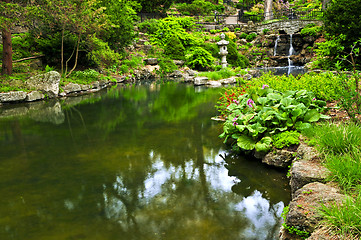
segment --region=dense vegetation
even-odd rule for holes
[[[245,73],[244,69],[251,66],[262,66],[262,61],[269,57],[262,46],[263,38],[255,33],[244,33],[236,34],[240,29],[231,31],[227,28],[207,31],[195,23],[199,19],[211,22],[215,20],[213,15],[215,11],[222,13],[227,10],[222,1],[210,0],[109,0],[41,0],[29,1],[0,1],[0,24],[4,41],[4,52],[0,53],[3,66],[2,73],[7,76],[0,77],[0,92],[22,90],[21,83],[31,74],[55,69],[61,72],[64,81],[87,83],[114,75],[134,74],[134,70],[143,67],[143,59],[147,57],[156,57],[159,61],[158,74],[165,75],[179,68],[172,60],[183,60],[187,67],[206,72],[198,74],[216,80]],[[332,229],[357,237],[361,234],[360,219],[357,214],[360,210],[360,196],[359,179],[360,155],[359,151],[361,102],[359,83],[361,32],[360,26],[361,6],[357,0],[330,0],[324,15],[324,27],[310,25],[301,31],[301,35],[315,37],[318,43],[309,49],[315,55],[311,67],[337,71],[338,73],[327,72],[320,74],[311,73],[300,76],[277,76],[266,74],[251,81],[240,78],[238,87],[227,88],[222,91],[217,107],[225,121],[223,137],[229,140],[234,150],[247,152],[255,150],[266,152],[274,148],[287,147],[298,143],[300,132],[314,139],[321,152],[325,155],[325,163],[332,173],[332,180],[338,182],[350,199],[343,204],[348,208],[337,206],[323,209],[326,220]],[[327,1],[307,1],[299,0],[289,1],[275,0],[272,8],[276,12],[287,12],[291,10],[319,11]],[[350,121],[338,125],[332,124],[317,125],[314,123],[327,118],[324,114],[326,102],[338,102],[338,107],[346,111]],[[264,13],[264,0],[245,0],[238,3],[236,7],[245,9],[244,15],[253,16],[255,20],[261,20]],[[230,64],[229,68],[221,70],[217,63],[219,47],[215,43],[220,40],[220,33],[224,34],[229,42],[227,58]],[[148,51],[132,50],[127,47],[138,40],[140,34],[149,40],[143,44],[152,46]],[[157,19],[149,19],[142,22],[137,14],[150,12],[162,17],[166,13],[182,14],[183,17],[170,16]],[[42,69],[34,69],[26,58],[44,55]],[[17,24],[29,26],[29,32],[11,35],[11,31]],[[20,61],[12,67],[8,61]],[[9,38],[13,49],[8,48]],[[193,18],[201,13],[205,16]],[[285,15],[274,16],[283,19]],[[269,31],[265,28],[264,35]],[[139,31],[135,31],[135,24]],[[341,73],[345,70],[353,71]],[[260,42],[254,42],[258,38]]]

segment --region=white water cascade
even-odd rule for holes
[[[291,56],[295,53],[292,43],[292,34],[290,34],[290,45],[288,57],[288,75],[290,74],[292,66],[293,67],[294,67],[293,64],[292,60],[290,59],[290,55]]]
[[[277,46],[280,39],[280,36],[278,35],[275,41],[274,52],[274,56],[278,55],[277,54]]]

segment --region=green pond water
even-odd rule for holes
[[[211,120],[217,113],[214,107],[220,89],[207,89],[172,83],[158,85],[154,83],[143,86],[124,86],[107,89],[95,94],[70,98],[65,100],[12,105],[0,107],[0,239],[42,240],[57,239],[73,240],[77,239],[172,240],[201,240],[244,239],[248,240],[277,239],[283,207],[289,203],[290,195],[286,173],[268,167],[253,159],[231,154],[218,136],[222,130],[222,124]]]

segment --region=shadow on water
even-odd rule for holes
[[[222,125],[209,119],[216,114],[214,105],[218,97],[219,89],[201,89],[186,85],[167,83],[168,84],[113,88],[93,95],[66,99],[51,105],[46,103],[34,111],[0,117],[0,234],[2,240],[15,239],[155,239],[233,239],[277,239],[281,220],[280,213],[289,200],[289,191],[284,173],[266,167],[257,161],[229,154],[218,136],[221,132]],[[20,105],[29,109],[29,105]]]

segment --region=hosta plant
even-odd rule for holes
[[[247,150],[253,150],[266,152],[270,150],[272,146],[272,136],[278,133],[288,131],[295,130],[299,131],[310,127],[312,123],[329,117],[320,113],[325,109],[326,102],[316,99],[313,93],[305,90],[295,91],[288,91],[284,93],[278,92],[265,85],[260,89],[258,89],[252,93],[247,93],[239,96],[239,98],[229,105],[227,109],[230,113],[227,117],[223,127],[224,132],[219,137],[224,138],[226,143],[228,139],[233,139],[235,149]]]

